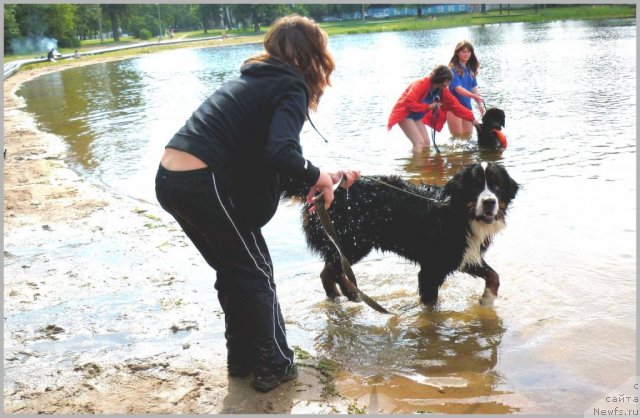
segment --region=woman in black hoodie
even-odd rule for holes
[[[156,178],[156,195],[162,207],[174,217],[206,260],[217,271],[216,290],[225,315],[228,375],[245,376],[253,372],[253,388],[265,392],[298,376],[293,353],[286,341],[285,325],[278,303],[271,259],[261,229],[275,213],[280,197],[279,176],[288,176],[304,181],[309,187],[307,201],[312,205],[315,194],[321,193],[328,208],[333,200],[333,186],[343,174],[346,180],[343,187],[349,187],[361,175],[356,171],[329,173],[323,172],[303,157],[299,135],[309,110],[315,110],[334,69],[334,62],[327,48],[327,35],[310,19],[293,15],[278,19],[264,39],[265,52],[250,58],[242,65],[240,76],[224,84],[199,107],[167,144]]]

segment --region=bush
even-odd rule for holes
[[[65,48],[76,48],[80,46],[81,44],[80,40],[78,38],[71,36],[67,36],[60,39],[59,39],[58,43],[58,47]]]
[[[147,40],[151,38],[152,36],[152,32],[146,29],[140,29],[139,38],[142,40]]]

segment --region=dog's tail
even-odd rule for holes
[[[301,181],[285,176],[281,176],[280,180],[280,184],[281,198],[289,200],[294,199],[304,199],[309,191],[310,188]]]

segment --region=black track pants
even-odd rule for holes
[[[285,326],[278,302],[271,258],[260,229],[251,230],[238,223],[232,200],[226,192],[227,185],[217,183],[217,178],[209,168],[189,171],[169,171],[160,165],[156,178],[156,195],[161,206],[174,217],[205,259],[217,272],[216,288],[221,306],[224,310],[229,367],[256,367],[264,373],[293,364],[293,352],[287,345]]]

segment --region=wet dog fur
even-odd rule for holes
[[[348,189],[338,188],[335,193],[335,199],[328,211],[339,237],[342,251],[353,266],[374,249],[395,253],[419,265],[418,282],[419,297],[424,304],[431,305],[437,302],[439,289],[449,274],[458,270],[485,279],[485,289],[480,303],[491,305],[498,294],[499,276],[486,262],[483,257],[494,236],[504,228],[507,211],[520,186],[509,175],[504,167],[494,163],[471,164],[460,170],[444,186],[412,184],[395,176],[379,176],[363,177]],[[344,278],[338,253],[327,237],[317,215],[309,214],[306,204],[302,214],[304,234],[309,248],[324,259],[325,265],[320,275],[327,296],[333,298],[343,294],[351,300],[358,300],[358,294],[344,284]],[[293,179],[282,179],[282,198],[304,198],[309,188]]]

